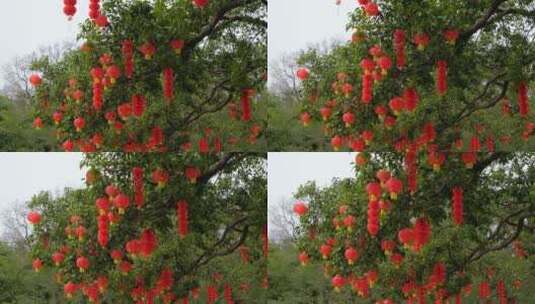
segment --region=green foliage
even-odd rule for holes
[[[61,298],[58,288],[50,282],[51,276],[51,271],[42,271],[36,274],[32,268],[31,261],[27,252],[19,248],[15,250],[6,244],[0,243],[0,303],[12,304],[49,303],[58,302]]]
[[[297,116],[299,105],[294,102],[285,99],[271,94],[267,94],[266,101],[268,108],[268,120],[269,122],[266,136],[268,143],[269,151],[324,151],[328,149],[328,143],[323,137],[323,133],[320,125],[316,123],[311,124],[308,128],[304,128],[297,123]]]
[[[265,114],[258,110],[258,97],[252,101],[253,120],[240,121],[240,99],[246,90],[263,91],[266,68],[266,4],[262,0],[246,1],[211,1],[207,7],[200,9],[193,6],[189,0],[173,1],[141,1],[109,0],[103,2],[103,13],[109,18],[110,26],[99,29],[90,19],[83,24],[78,39],[84,43],[83,49],[67,52],[62,60],[51,64],[46,57],[34,62],[32,69],[43,72],[43,84],[37,88],[35,96],[35,115],[41,117],[47,124],[52,124],[52,114],[57,111],[63,113],[63,119],[57,127],[60,132],[59,144],[69,141],[78,145],[81,151],[94,150],[101,147],[91,147],[91,140],[96,133],[103,137],[102,151],[110,151],[139,150],[150,141],[152,130],[157,127],[162,129],[165,141],[163,145],[168,150],[177,151],[192,143],[195,148],[201,137],[222,141],[225,151],[250,149],[258,135],[256,129],[265,128]],[[111,64],[120,68],[121,75],[114,84],[108,77],[104,86],[102,110],[93,104],[95,81],[89,73],[94,67],[103,67],[104,73]],[[117,123],[111,125],[105,118],[105,112],[118,112],[118,106],[128,104],[134,95],[142,95],[146,100],[146,109],[140,118],[118,119]],[[166,101],[164,95],[162,70],[171,68],[174,73],[174,99]],[[134,74],[127,78],[125,57],[122,52],[123,41],[131,41],[133,45],[133,60]],[[148,42],[157,49],[151,59],[145,56],[139,49]],[[78,116],[86,120],[86,127],[80,132],[76,131],[73,122]],[[181,51],[174,51],[169,43],[177,38],[185,41]],[[78,103],[73,100],[72,92],[78,89],[83,92],[83,99]],[[237,117],[224,115],[227,107],[237,107]],[[103,64],[100,60],[103,55],[110,55],[112,63]],[[69,80],[75,80],[76,84],[69,86]]]
[[[529,150],[534,144],[528,124],[533,121],[533,111],[524,118],[519,115],[518,96],[519,82],[524,81],[530,90],[534,89],[535,46],[531,38],[535,18],[534,1],[403,1],[378,1],[381,12],[381,17],[367,17],[361,8],[351,14],[347,27],[360,35],[362,40],[334,47],[329,53],[323,54],[314,49],[304,52],[298,60],[298,64],[309,69],[311,73],[309,78],[303,82],[301,108],[292,114],[298,117],[305,112],[311,115],[313,121],[321,121],[320,108],[326,106],[332,109],[332,116],[323,125],[329,130],[328,137],[341,136],[349,145],[365,131],[372,131],[376,137],[366,148],[370,151],[391,151],[395,143],[401,140],[417,141],[423,133],[423,126],[431,122],[439,135],[435,142],[441,149],[448,150],[457,139],[463,139],[459,147],[466,150],[470,137],[477,135],[483,140],[492,139],[496,144],[496,149],[506,151]],[[373,99],[369,105],[361,101],[362,79],[365,72],[361,65],[361,60],[372,57],[369,52],[374,45],[380,47],[384,55],[392,59],[393,66],[383,78],[373,84]],[[417,108],[413,111],[402,111],[398,116],[389,107],[389,101],[397,96],[402,96],[406,88],[415,88],[420,98]],[[398,29],[404,30],[406,36],[405,49],[407,65],[401,69],[396,67],[396,53],[393,41],[393,32]],[[446,61],[448,66],[447,77],[448,89],[445,95],[438,94],[436,87],[437,63],[440,59]],[[414,35],[427,32],[431,43],[423,50],[418,50],[413,41]],[[448,29],[457,30],[460,35],[455,44],[447,44],[443,32]],[[356,121],[350,128],[344,125],[342,114],[352,112],[356,117]],[[387,119],[383,120],[374,112],[377,106],[385,106]],[[353,91],[347,95],[342,93],[342,85],[350,85]],[[511,114],[502,114],[502,108],[506,105],[511,106]],[[393,126],[387,126],[385,121],[395,122]]]
[[[23,105],[17,105],[0,95],[0,150],[5,152],[24,151],[48,151],[53,150],[53,144],[54,140],[52,131],[48,129],[36,130],[32,129],[33,118],[30,109]]]
[[[306,252],[313,261],[321,261],[320,246],[330,239],[334,240],[331,256],[322,262],[330,278],[339,273],[346,277],[361,277],[371,270],[379,272],[378,281],[371,290],[370,296],[372,300],[390,298],[396,301],[407,298],[401,293],[401,286],[410,280],[420,286],[428,286],[436,262],[443,262],[447,269],[445,286],[427,287],[427,293],[434,295],[442,288],[451,296],[460,292],[460,288],[472,281],[475,290],[481,280],[488,280],[494,285],[498,279],[507,279],[508,290],[514,280],[519,279],[530,286],[534,274],[533,257],[534,251],[533,224],[535,220],[535,208],[532,197],[535,185],[534,157],[532,153],[502,153],[478,155],[479,161],[473,169],[467,169],[455,154],[449,156],[447,163],[438,172],[420,164],[417,190],[411,192],[406,188],[395,201],[387,198],[388,191],[384,190],[381,200],[391,202],[391,210],[382,211],[380,217],[380,229],[377,236],[372,236],[367,230],[368,196],[365,186],[376,181],[376,172],[380,169],[386,169],[394,176],[402,179],[407,187],[403,158],[396,153],[379,153],[367,155],[369,160],[365,166],[356,166],[356,179],[333,180],[330,186],[319,189],[313,182],[301,186],[295,194],[295,199],[308,202],[309,211],[299,219],[301,223],[296,232],[300,236],[297,243],[300,252]],[[415,219],[424,217],[431,224],[431,239],[419,253],[404,246],[398,241],[398,232],[403,228],[412,227]],[[464,223],[460,226],[453,223],[451,210],[452,188],[460,185],[464,191]],[[391,240],[397,243],[393,253],[399,253],[404,257],[401,267],[396,267],[381,246],[383,240]],[[344,255],[345,249],[350,246],[358,249],[359,257],[357,264],[349,265]],[[335,228],[335,222],[341,223],[347,215],[352,215],[358,220],[350,229],[343,226]],[[529,258],[510,257],[516,254],[513,248],[517,241],[525,248]],[[490,273],[489,268],[494,274],[488,278],[481,274]],[[345,213],[341,213],[340,206],[347,206]],[[504,264],[506,258],[513,261]]]
[[[174,284],[165,294],[173,294],[179,298],[187,297],[191,289],[198,286],[212,285],[221,290],[226,283],[235,290],[234,297],[244,299],[263,295],[262,282],[266,273],[262,239],[266,218],[266,175],[263,155],[247,154],[212,155],[204,156],[197,154],[94,153],[87,154],[83,164],[96,178],[92,183],[89,177],[87,189],[67,190],[63,196],[54,199],[49,193],[41,193],[31,200],[29,207],[41,213],[44,221],[34,227],[32,257],[41,259],[45,265],[56,268],[58,283],[63,284],[70,282],[89,285],[101,276],[109,278],[109,291],[101,296],[102,301],[132,301],[131,292],[143,283],[147,293],[154,288],[162,270],[169,269],[173,272]],[[104,246],[96,240],[101,231],[96,221],[99,217],[95,202],[97,198],[105,196],[104,188],[111,184],[130,197],[131,202],[124,215],[119,214],[117,208],[111,207],[105,218],[112,214],[118,218],[118,223],[109,223],[109,242]],[[146,258],[129,254],[125,251],[125,243],[138,238],[145,229],[155,231],[158,242],[154,252]],[[144,205],[136,207],[134,203],[134,190],[131,171],[133,167],[144,168]],[[178,223],[176,205],[180,199],[188,202],[189,233],[184,239],[177,236]],[[123,260],[132,263],[133,269],[127,275],[122,273],[109,254],[115,249],[121,250],[125,256]],[[151,175],[155,169],[164,170],[170,174],[168,183],[162,187],[153,182]],[[187,180],[183,173],[187,167],[198,167],[202,173],[195,184]],[[58,250],[66,250],[65,259],[59,267],[53,266],[51,255]],[[84,272],[79,271],[75,261],[80,255],[90,259],[90,268]],[[249,248],[250,263],[243,263],[236,257],[241,246]],[[83,239],[76,237],[74,232],[81,225],[88,231]],[[246,283],[250,292],[240,292],[240,287]],[[79,292],[77,299],[83,299]]]

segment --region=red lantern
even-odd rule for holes
[[[414,36],[413,40],[416,45],[418,50],[421,51],[425,50],[425,49],[428,45],[430,41],[430,37],[425,33],[419,33]]]
[[[393,177],[387,181],[385,185],[390,193],[390,197],[392,200],[396,200],[398,195],[403,189],[403,185],[402,181]]]
[[[336,292],[340,292],[341,290],[341,288],[343,288],[346,282],[346,280],[341,275],[337,275],[332,278],[331,282]]]
[[[67,298],[72,298],[76,292],[78,287],[77,286],[77,285],[69,281],[69,282],[64,285],[64,292]]]
[[[84,272],[89,268],[90,264],[89,260],[86,257],[82,256],[80,257],[78,257],[76,261],[76,264],[79,269],[79,271],[83,273]]]
[[[463,222],[463,189],[460,187],[454,187],[452,191],[452,212],[454,223],[457,225],[461,225]]]
[[[406,246],[407,246],[411,245],[414,239],[414,236],[413,229],[409,228],[404,228],[398,232],[398,238],[400,242]]]
[[[528,90],[526,82],[523,81],[519,84],[518,89],[518,98],[519,112],[521,117],[526,117],[529,113],[529,105],[528,94]]]
[[[484,281],[480,283],[479,288],[479,298],[482,299],[488,299],[492,294],[492,292],[489,283],[486,281]]]
[[[253,94],[253,90],[243,90],[241,98],[242,118],[241,116],[242,121],[249,121],[251,118],[251,99]]]
[[[175,79],[174,72],[171,68],[167,68],[163,70],[163,91],[165,99],[169,105],[174,98],[174,81]]]
[[[332,146],[334,151],[338,151],[342,145],[343,143],[343,138],[338,135],[337,135],[332,138],[331,139],[331,146]]]
[[[445,39],[448,44],[454,45],[459,37],[459,31],[454,29],[448,29],[443,32],[443,34]]]
[[[37,87],[42,84],[42,80],[40,76],[37,74],[32,74],[29,78],[30,83],[35,87]]]
[[[298,258],[302,266],[306,266],[308,263],[310,258],[308,254],[304,251],[300,253]]]
[[[127,209],[130,203],[130,201],[129,197],[122,193],[120,193],[115,197],[114,202],[115,207],[118,208],[118,212],[119,214],[123,214],[125,213],[125,209]]]
[[[307,80],[310,74],[310,73],[308,69],[304,68],[299,68],[296,74],[298,78],[302,81]]]
[[[404,99],[400,97],[394,97],[394,98],[390,100],[389,105],[394,114],[394,115],[398,116],[406,107]]]
[[[345,250],[344,255],[349,265],[352,265],[358,260],[359,256],[358,252],[355,248],[351,247],[350,247]]]
[[[322,256],[323,259],[328,259],[332,251],[332,246],[328,244],[322,244],[320,247],[320,252]]]
[[[371,17],[379,15],[379,8],[377,4],[373,2],[368,2],[364,7],[364,11],[365,11],[367,16]]]
[[[74,121],[73,123],[75,127],[77,132],[81,132],[85,126],[86,124],[85,119],[81,117],[77,117]]]
[[[447,84],[447,71],[448,67],[447,66],[447,62],[443,60],[441,60],[437,62],[437,69],[436,74],[437,72],[436,79],[436,86],[438,94],[442,96],[446,93],[448,87]]]
[[[200,169],[193,167],[189,167],[185,169],[185,175],[187,179],[188,179],[190,183],[196,183],[198,178],[200,177],[201,173]]]
[[[379,230],[379,217],[380,209],[379,202],[376,200],[370,200],[368,203],[368,216],[367,229],[371,236],[376,236]]]
[[[407,111],[411,112],[415,110],[419,102],[419,96],[417,92],[414,88],[408,88],[406,89],[405,89],[403,94],[403,98],[405,102],[405,107]]]
[[[39,213],[32,211],[30,211],[27,216],[28,221],[32,224],[35,225],[39,224],[41,221],[41,215]]]
[[[302,202],[296,202],[294,205],[293,210],[298,216],[302,216],[306,214],[308,212],[308,208],[306,204]]]
[[[197,7],[202,9],[203,8],[207,6],[209,2],[209,0],[193,0],[192,3]]]
[[[369,104],[371,101],[373,97],[373,89],[372,87],[373,83],[373,79],[372,75],[368,74],[364,74],[362,77],[362,92],[361,101],[365,104]]]
[[[345,124],[346,127],[350,127],[355,121],[355,116],[354,114],[350,112],[347,112],[343,114],[342,119]]]
[[[178,231],[178,235],[179,235],[181,239],[183,239],[187,236],[188,232],[188,204],[186,201],[182,200],[177,203],[177,209]]]
[[[404,30],[398,29],[394,31],[394,46],[396,57],[396,64],[399,69],[400,69],[404,68],[406,64],[405,49],[405,39],[406,39]]]

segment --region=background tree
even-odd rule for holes
[[[199,145],[199,150],[205,150],[207,145],[226,150],[242,149],[256,143],[265,126],[262,110],[258,111],[256,93],[263,90],[266,70],[266,24],[265,19],[267,4],[266,0],[238,0],[194,2],[188,0],[174,1],[134,1],[110,0],[102,2],[102,8],[94,13],[82,26],[79,38],[83,43],[81,49],[67,53],[61,61],[53,64],[46,57],[34,62],[33,69],[42,72],[42,76],[34,76],[36,117],[40,124],[57,123],[60,144],[66,149],[118,151],[177,150]]]
[[[307,204],[297,202],[293,210],[300,215],[300,226],[295,230],[298,235],[299,261],[304,264],[314,261],[322,263],[324,272],[335,289],[344,291],[336,299],[343,303],[348,296],[365,299],[366,303],[396,303],[406,300],[421,304],[431,299],[438,303],[466,299],[467,303],[487,302],[494,297],[502,303],[529,303],[534,266],[535,241],[533,231],[535,220],[535,207],[533,193],[535,178],[533,167],[535,160],[533,153],[499,153],[480,154],[476,163],[471,166],[462,161],[462,154],[450,153],[441,168],[419,162],[417,180],[411,180],[407,172],[407,159],[398,153],[357,154],[356,179],[335,180],[330,186],[321,189],[310,183],[302,186],[294,196]],[[394,186],[397,182],[401,182],[401,187]],[[517,293],[522,285],[525,290]]]
[[[533,146],[533,116],[530,110],[530,93],[533,89],[535,53],[533,40],[535,9],[533,1],[518,1],[496,0],[459,2],[429,1],[408,2],[392,0],[388,1],[361,1],[362,5],[350,17],[347,27],[354,30],[352,42],[334,48],[326,55],[311,50],[303,54],[298,61],[301,71],[298,76],[302,79],[302,106],[298,114],[302,124],[313,125],[319,120],[327,133],[328,141],[334,149],[346,149],[376,151],[398,148],[408,142],[418,142],[434,136],[439,149],[448,150],[453,147],[465,150],[472,149],[472,138],[485,143],[489,150],[504,150],[527,149]]]
[[[63,197],[52,198],[46,193],[33,197],[29,207],[40,215],[36,222],[35,214],[29,213],[29,220],[35,223],[32,237],[34,263],[55,269],[56,279],[66,296],[81,302],[83,298],[104,303],[120,301],[150,302],[158,300],[165,303],[184,298],[211,303],[219,299],[240,302],[261,302],[266,284],[266,179],[264,155],[242,154],[211,155],[185,154],[113,154],[88,154],[83,164],[88,169],[86,189],[67,191]]]

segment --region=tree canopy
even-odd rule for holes
[[[298,235],[299,261],[305,265],[312,261],[322,262],[325,275],[332,279],[332,286],[345,294],[381,303],[398,303],[405,300],[409,303],[424,303],[432,299],[437,303],[448,300],[458,303],[464,298],[479,298],[485,301],[495,297],[502,303],[523,303],[528,301],[525,294],[519,299],[514,291],[524,284],[529,284],[534,274],[534,250],[535,206],[533,197],[535,177],[533,153],[500,153],[478,155],[479,162],[472,166],[467,166],[455,155],[450,155],[443,168],[420,164],[417,180],[411,180],[406,171],[406,160],[397,153],[358,154],[355,167],[357,178],[336,180],[329,187],[319,188],[313,183],[303,185],[294,196],[299,200],[293,208],[300,217],[300,225],[296,231]]]
[[[188,0],[174,1],[163,0],[147,1],[106,0],[100,4],[95,0],[97,10],[82,24],[78,37],[82,44],[80,48],[67,52],[59,62],[50,62],[46,56],[35,61],[32,67],[37,72],[28,79],[35,87],[35,126],[56,125],[59,145],[65,150],[98,151],[199,150],[253,150],[265,126],[265,118],[257,96],[263,90],[266,70],[266,22],[267,4],[265,0],[192,1]]]
[[[301,66],[296,75],[302,80],[300,121],[306,126],[320,120],[334,150],[351,148],[355,151],[382,151],[403,150],[407,145],[433,142],[439,150],[473,150],[482,142],[487,150],[512,150],[533,148],[533,113],[530,109],[530,96],[534,83],[535,46],[533,39],[535,20],[535,3],[531,1],[488,0],[484,1],[388,1],[359,1],[363,5],[351,14],[346,28],[354,31],[351,42],[334,47],[326,55],[313,49],[303,52],[297,62]]]
[[[218,299],[237,302],[261,296],[265,286],[267,247],[266,214],[266,178],[264,156],[252,154],[232,154],[203,156],[196,154],[172,154],[105,153],[86,155],[82,165],[88,170],[86,178],[87,188],[67,191],[62,197],[54,198],[45,193],[35,196],[29,204],[31,210],[27,219],[34,224],[32,243],[33,267],[38,271],[44,266],[55,271],[55,279],[64,290],[66,298],[74,300],[85,298],[91,302],[108,303],[130,301],[137,303],[170,303],[176,301],[201,300],[212,304]]]

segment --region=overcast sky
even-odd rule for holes
[[[63,190],[64,187],[74,187],[79,188],[83,186],[83,178],[85,174],[79,167],[82,157],[82,153],[0,153],[0,183],[1,187],[0,196],[0,212],[11,204],[16,201],[22,202],[29,199],[34,195],[43,190],[58,191]]]
[[[268,59],[270,63],[278,59],[281,55],[294,53],[305,48],[309,45],[334,39],[339,40],[348,40],[350,37],[350,33],[346,31],[346,24],[348,20],[348,14],[358,7],[357,0],[343,0],[339,6],[335,5],[335,0],[269,0],[268,27]]]
[[[39,47],[48,46],[58,43],[69,42],[75,41],[78,28],[78,23],[84,20],[88,13],[88,5],[89,1],[78,1],[78,12],[72,21],[68,21],[67,17],[63,13],[63,0],[3,0],[0,12],[0,67],[9,62],[16,56],[22,56],[36,51]]]
[[[325,186],[329,185],[332,179],[336,177],[340,178],[353,177],[355,176],[352,164],[354,160],[356,153],[342,152],[337,153],[333,152],[326,152],[322,153],[268,153],[268,212],[275,205],[284,202],[293,204],[292,194],[296,192],[297,188],[301,185],[309,181],[315,181],[320,186]]]

